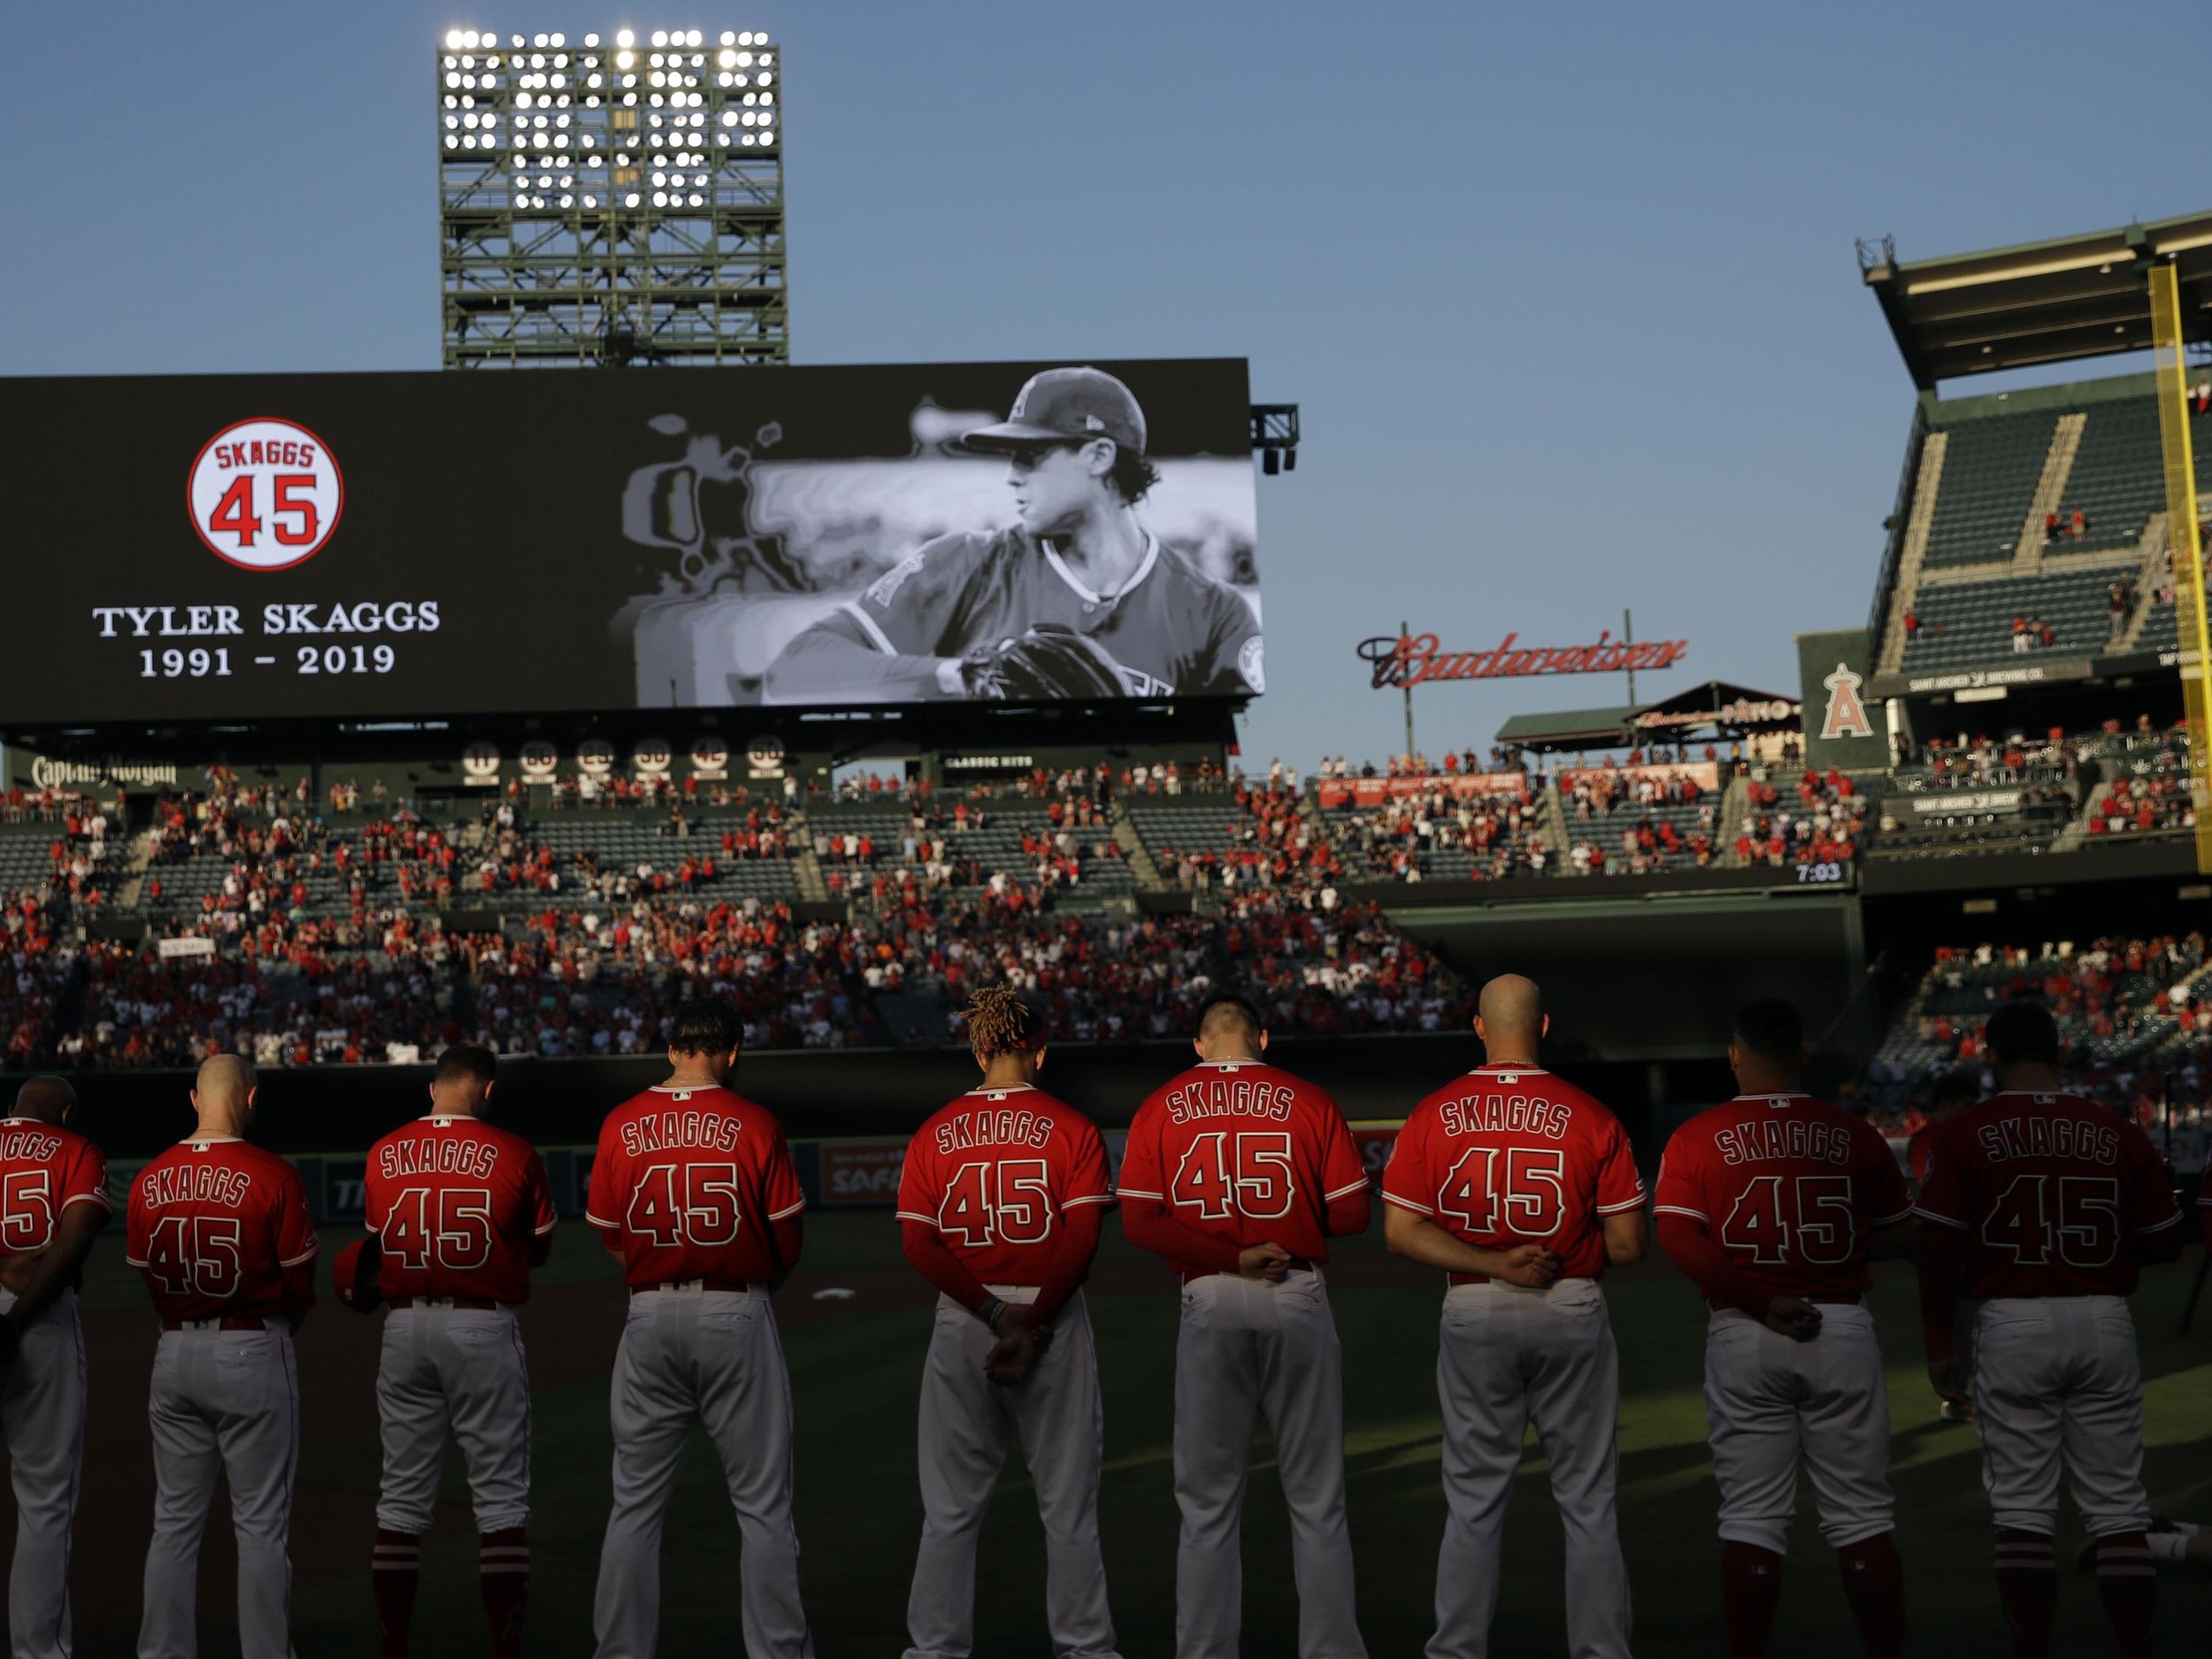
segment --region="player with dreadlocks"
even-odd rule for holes
[[[1097,1247],[1103,1210],[1114,1202],[1103,1140],[1093,1121],[1037,1086],[1047,1056],[1043,1018],[1007,987],[988,987],[975,993],[967,1010],[969,1036],[983,1081],[926,1121],[906,1150],[897,1210],[905,1256],[941,1292],[920,1396],[918,1459],[925,1524],[909,1605],[910,1659],[965,1659],[972,1648],[977,1540],[1006,1452],[1018,1440],[1034,1486],[1047,1538],[1047,1615],[1053,1651],[1071,1659],[1112,1659],[1116,1653],[1096,1520],[1102,1439],[1102,1409],[1091,1330],[1080,1288]]]

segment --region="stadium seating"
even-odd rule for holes
[[[2049,553],[2107,550],[2135,546],[2154,514],[2165,509],[2159,417],[2154,399],[2144,397],[2096,403],[2088,410],[2077,452],[2056,509],[2061,526],[2069,525],[2076,511],[2085,515],[2084,534],[2055,537],[2046,545]]]
[[[2055,413],[2039,411],[1961,419],[1947,426],[1947,449],[1930,526],[1924,564],[1932,569],[2011,557],[2032,505],[2056,426]]]
[[[1921,587],[1913,597],[1913,609],[1921,626],[1908,642],[1902,665],[1907,673],[1924,673],[1947,668],[2000,664],[2041,651],[2071,657],[2102,653],[2112,637],[2108,590],[2116,572],[2108,566],[1964,583]],[[2053,643],[2020,654],[2013,649],[2015,619],[2041,620],[2053,629]]]

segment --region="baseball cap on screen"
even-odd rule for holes
[[[1031,378],[1018,396],[1007,420],[965,434],[960,442],[964,448],[987,453],[1008,453],[1038,444],[1110,438],[1124,452],[1142,456],[1148,434],[1143,411],[1125,385],[1114,377],[1090,366],[1046,370]]]

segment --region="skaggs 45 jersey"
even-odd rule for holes
[[[588,1187],[586,1215],[624,1259],[626,1283],[634,1286],[699,1279],[765,1283],[780,1267],[772,1224],[798,1215],[805,1204],[781,1125],[766,1110],[724,1087],[662,1085],[647,1090],[616,1109],[603,1125]]]
[[[1409,1116],[1394,1145],[1381,1186],[1385,1202],[1427,1217],[1471,1246],[1498,1251],[1540,1242],[1560,1257],[1560,1277],[1596,1278],[1606,1265],[1601,1217],[1640,1210],[1646,1196],[1625,1130],[1613,1113],[1584,1092],[1536,1067],[1484,1066],[1425,1099]]]
[[[542,1161],[534,1147],[520,1136],[469,1116],[432,1116],[405,1125],[377,1143],[369,1154],[365,1176],[365,1222],[381,1244],[380,1285],[386,1296],[459,1297],[519,1303],[528,1298],[530,1252],[534,1237],[552,1232],[558,1223]]]
[[[1041,1089],[1022,1086],[976,1089],[953,1101],[925,1123],[908,1145],[902,1171],[896,1217],[935,1228],[949,1249],[984,1284],[1042,1285],[1048,1278],[1060,1236],[1060,1220],[1071,1208],[1114,1202],[1103,1136],[1089,1118]]]
[[[137,1174],[128,1192],[127,1262],[140,1270],[164,1320],[287,1315],[303,1310],[314,1302],[311,1271],[318,1247],[303,1184],[296,1169],[275,1154],[240,1139],[214,1138],[181,1142],[161,1154]]]
[[[1802,1093],[1741,1097],[1694,1116],[1675,1132],[1663,1155],[1655,1196],[1655,1211],[1699,1221],[1747,1278],[1769,1294],[1825,1302],[1856,1298],[1870,1283],[1866,1257],[1876,1229],[1906,1219],[1913,1209],[1896,1158],[1881,1135],[1863,1119]]]
[[[1325,1263],[1328,1204],[1367,1187],[1366,1171],[1340,1109],[1328,1093],[1263,1062],[1217,1062],[1194,1065],[1146,1099],[1131,1124],[1118,1183],[1120,1198],[1161,1203],[1181,1225],[1239,1248],[1272,1241],[1307,1263]]]
[[[2071,1094],[2010,1093],[1996,1094],[1933,1130],[1928,1173],[1916,1209],[1924,1222],[1963,1232],[1968,1240],[1966,1294],[1976,1298],[2130,1294],[2139,1279],[2133,1240],[2179,1225],[2182,1217],[2156,1149],[2140,1128],[2092,1101]]]
[[[1114,657],[1132,696],[1260,692],[1264,688],[1260,627],[1252,611],[1233,590],[1203,575],[1185,556],[1148,534],[1144,559],[1116,595],[1094,593],[1072,572],[1052,541],[1018,526],[991,533],[954,533],[930,541],[840,610],[827,626],[848,622],[864,641],[891,655],[956,657],[1019,635],[1033,624],[1053,623],[1089,636]]]
[[[27,1118],[0,1118],[0,1258],[41,1253],[53,1243],[61,1215],[71,1204],[94,1203],[104,1217],[111,1211],[104,1155],[90,1141],[63,1125]]]

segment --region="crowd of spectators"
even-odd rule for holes
[[[1568,865],[1576,874],[1649,873],[1686,858],[1700,868],[1713,862],[1717,802],[1689,772],[1628,772],[1602,766],[1592,771],[1561,773],[1557,783],[1569,837]],[[1690,807],[1695,815],[1680,829],[1671,806]]]
[[[1348,862],[1355,879],[1417,882],[1432,876],[1435,853],[1447,850],[1464,851],[1467,867],[1454,879],[1476,879],[1542,875],[1551,860],[1540,827],[1538,803],[1525,781],[1517,789],[1475,795],[1456,795],[1440,786],[1416,794],[1394,795],[1374,808],[1340,808],[1328,814],[1326,821]]]
[[[2196,824],[2185,739],[2178,733],[2160,733],[2154,747],[2139,747],[2108,764],[2112,773],[2108,788],[2093,806],[2085,828],[2091,837],[2168,833],[2193,831]]]
[[[2147,1126],[2168,1123],[2193,1129],[2212,1126],[2204,1111],[2206,1082],[2212,1078],[2212,975],[2207,975],[2207,939],[2201,931],[2185,933],[2098,938],[2085,945],[2064,940],[2030,946],[1990,943],[1936,949],[1932,964],[1899,1018],[1898,1027],[1855,1087],[1856,1102],[1896,1133],[1909,1133],[1921,1124],[1935,1081],[1962,1069],[1992,1087],[1981,1033],[1989,1014],[2009,1000],[2038,1000],[2053,1010],[2067,1047],[2063,1063],[2069,1086],[2134,1116]]]

